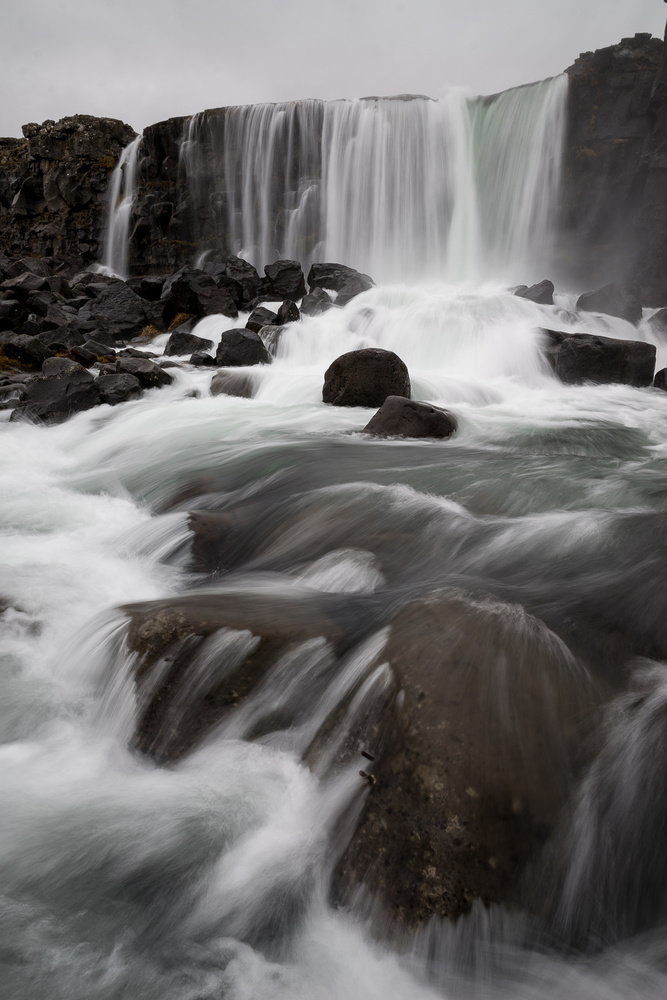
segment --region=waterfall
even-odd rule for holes
[[[143,136],[139,135],[123,150],[112,175],[109,193],[109,207],[104,244],[102,266],[106,271],[124,278],[127,274],[127,265],[130,231],[130,224],[136,192],[136,173],[138,152]]]
[[[560,181],[568,78],[562,76],[487,98],[469,99],[461,90],[450,90],[437,101],[422,96],[325,102],[315,101],[228,108],[199,114],[186,122],[181,150],[180,177],[193,210],[194,240],[216,240],[260,266],[278,257],[343,261],[382,280],[414,280],[425,276],[442,280],[479,282],[489,278],[531,279],[549,266]]]

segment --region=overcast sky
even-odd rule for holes
[[[484,94],[560,73],[582,52],[614,43],[637,32],[664,33],[667,5],[659,0],[329,0],[10,0],[1,13],[0,136],[19,136],[22,123],[83,113],[121,118],[138,131],[152,122],[216,106],[314,97],[327,98],[416,93],[437,96],[451,84]]]

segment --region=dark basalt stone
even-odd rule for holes
[[[69,326],[65,326],[54,329],[45,331],[39,334],[35,338],[49,348],[59,352],[63,352],[75,347],[79,347],[83,345],[86,339],[83,333],[74,327]]]
[[[96,381],[90,373],[82,369],[75,369],[56,375],[38,379],[25,386],[25,397],[14,410],[11,416],[12,421],[26,419],[50,424],[61,423],[75,413],[87,410],[99,404],[100,396]]]
[[[667,391],[667,367],[657,372],[654,377],[653,386],[664,391]]]
[[[247,329],[234,329],[223,332],[220,343],[216,352],[216,363],[221,367],[237,367],[271,363],[272,359],[271,355],[264,345],[258,333]]]
[[[143,390],[141,382],[134,375],[119,373],[120,374],[101,375],[96,379],[100,397],[100,402],[113,406],[141,396]]]
[[[164,352],[164,356],[181,356],[198,352],[203,352],[208,350],[214,346],[212,341],[184,331],[177,329],[170,336],[165,347]]]
[[[306,287],[303,272],[299,262],[291,260],[279,260],[266,266],[264,270],[268,284],[265,291],[266,298],[287,299],[294,301],[301,299],[306,293]]]
[[[513,293],[517,296],[524,298],[537,304],[553,305],[554,283],[547,279],[528,287],[522,286]]]
[[[427,403],[405,398],[401,396],[389,396],[364,428],[364,433],[382,437],[427,438],[435,438],[442,439],[450,437],[457,429],[457,422],[454,416],[446,410]]]
[[[315,263],[311,266],[308,276],[308,284],[311,292],[317,288],[328,289],[333,291],[340,292],[347,286],[358,281],[365,286],[362,291],[374,286],[373,280],[367,275],[363,274],[355,269],[342,264],[326,262],[328,263]]]
[[[11,293],[12,298],[14,298],[27,303],[30,293],[44,290],[49,291],[47,277],[36,275],[30,271],[26,271],[17,277],[8,279],[0,284],[0,289]]]
[[[600,384],[618,383],[639,387],[651,386],[653,380],[656,356],[656,346],[643,342],[622,340],[585,334],[568,334],[557,331],[544,330],[547,339],[546,350],[547,357],[555,373],[563,383],[576,384],[588,381]]]
[[[236,256],[226,257],[224,273],[227,277],[235,282],[241,290],[241,300],[238,304],[240,308],[246,308],[252,300],[256,298],[260,290],[261,280],[257,271],[252,264]]]
[[[262,306],[257,306],[251,313],[246,324],[246,328],[257,333],[265,326],[275,323],[277,318],[277,314]]]
[[[296,303],[290,300],[285,300],[279,308],[276,318],[276,325],[281,325],[292,322],[298,321],[300,318],[300,312]]]
[[[171,384],[174,378],[160,366],[152,361],[147,359],[127,358],[125,357],[116,361],[116,369],[117,373],[132,375],[136,377],[144,388],[152,388]]]
[[[325,373],[322,397],[325,403],[338,406],[352,406],[381,407],[388,396],[402,396],[410,398],[411,388],[408,370],[403,361],[393,352],[377,348],[368,348],[345,353],[335,360]]]
[[[38,338],[20,334],[5,332],[0,335],[0,354],[6,358],[29,368],[40,369],[44,361],[54,353],[52,349],[43,344]]]
[[[191,355],[189,362],[190,364],[197,367],[208,367],[206,366],[215,367],[216,365],[216,360],[212,355],[202,352],[196,352]]]
[[[117,340],[126,340],[138,335],[149,320],[148,304],[121,280],[111,283],[91,282],[86,288],[87,294],[94,296],[79,312],[78,317],[79,323],[87,324],[89,329],[96,331],[98,327],[110,333]]]
[[[642,309],[640,300],[626,288],[618,283],[610,283],[596,290],[582,294],[577,300],[576,307],[581,310],[598,312],[624,319],[631,323],[638,323],[642,315]]]
[[[199,269],[183,269],[165,281],[161,298],[163,305],[163,319],[168,325],[178,314],[185,314],[196,317],[215,314],[221,314],[235,319],[239,312],[228,290],[218,286],[213,276]]]
[[[323,288],[316,287],[303,298],[301,305],[301,314],[309,316],[317,316],[332,308],[334,305],[330,297]]]

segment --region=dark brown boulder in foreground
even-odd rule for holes
[[[638,323],[642,315],[642,308],[640,300],[625,287],[616,283],[610,283],[596,290],[582,294],[578,299],[576,304],[577,308],[586,311],[598,312],[624,319],[631,323]]]
[[[474,899],[503,903],[516,902],[521,871],[548,834],[568,793],[576,762],[575,746],[588,725],[594,699],[586,671],[578,666],[562,642],[544,624],[518,607],[487,597],[453,590],[436,592],[404,608],[392,622],[389,641],[380,658],[388,661],[404,697],[399,726],[373,767],[376,781],[369,792],[363,817],[338,868],[336,886],[344,901],[354,896],[361,884],[380,899],[398,926],[413,925],[436,914],[454,917],[468,909]]]
[[[363,430],[366,433],[382,437],[435,438],[443,439],[449,437],[457,430],[457,421],[448,411],[424,402],[413,400],[400,396],[389,396]]]
[[[651,386],[653,380],[656,356],[656,347],[645,342],[621,340],[585,334],[569,334],[556,331],[544,330],[547,340],[546,351],[547,357],[555,373],[562,382],[569,384],[578,384],[587,381],[600,384],[625,384],[637,387]]]
[[[411,387],[408,369],[402,360],[393,352],[377,348],[367,348],[345,353],[336,359],[325,372],[322,396],[324,402],[332,405],[343,406],[381,407],[388,396],[402,396],[409,398],[411,394]]]

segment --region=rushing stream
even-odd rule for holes
[[[574,295],[540,307],[497,284],[422,284],[383,283],[340,308],[286,327],[271,365],[247,370],[256,385],[254,399],[209,394],[211,371],[182,364],[171,385],[114,408],[99,406],[52,428],[3,421],[0,475],[0,993],[9,1000],[411,1000],[419,998],[664,998],[667,993],[667,950],[662,927],[667,916],[667,649],[665,521],[667,514],[667,395],[658,389],[559,384],[543,359],[541,327],[649,340],[658,346],[658,369],[667,365],[667,346],[650,327],[574,310]],[[340,907],[331,892],[332,874],[372,788],[342,751],[357,722],[388,699],[392,683],[384,652],[395,615],[407,603],[441,590],[477,595],[534,670],[524,651],[545,637],[566,681],[598,699],[599,735],[576,777],[569,805],[547,848],[563,876],[541,906],[509,910],[477,904],[457,922],[435,919],[415,932],[388,930],[371,898]],[[350,103],[325,113],[327,250],[374,273],[399,270],[417,250],[449,275],[457,211],[464,212],[455,258],[469,236],[480,272],[528,279],[526,259],[547,229],[554,191],[532,162],[501,155],[506,116],[535,134],[535,122],[508,97],[467,111],[453,201],[443,241],[435,230],[443,217],[410,206],[408,231],[386,212],[396,197],[386,176],[370,219],[357,217],[354,143],[344,164],[332,133],[344,124],[377,150],[383,125],[370,105]],[[214,604],[222,594],[267,617],[300,616],[313,630],[278,656],[269,673],[188,751],[170,759],[168,742],[217,673],[252,655],[258,641],[246,621],[220,629],[197,647],[190,677],[140,753],[136,733],[145,706],[135,690],[136,653],[129,650],[128,611],[172,598]],[[338,354],[369,345],[395,350],[409,366],[414,396],[452,409],[460,427],[451,441],[378,441],[360,433],[371,412],[322,404],[322,374]],[[204,571],[192,561],[190,512],[226,512],[238,518],[231,563]],[[430,115],[453,122],[463,107],[442,101],[392,107],[401,129],[419,130]],[[126,252],[129,181],[117,179],[125,214],[108,240],[108,254]],[[201,320],[195,332],[216,342],[223,329],[245,324],[215,316]],[[564,92],[558,81],[545,90],[557,136]],[[241,131],[268,127],[260,111],[235,119]],[[470,140],[477,150],[475,184],[463,189]],[[561,782],[555,736],[544,785]],[[337,649],[316,623],[327,616],[344,640]],[[487,674],[485,695],[504,691],[500,678]],[[424,230],[434,238],[431,247],[416,246]],[[163,660],[145,683],[159,685]],[[362,159],[370,178],[379,159]],[[415,199],[420,180],[406,180]]]

